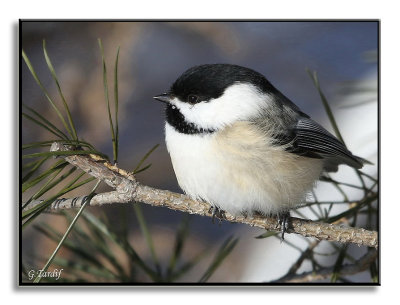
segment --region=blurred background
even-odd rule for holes
[[[100,151],[112,157],[112,148],[104,94],[101,56],[97,39],[102,39],[111,85],[116,51],[120,46],[119,65],[119,125],[120,153],[118,166],[126,170],[133,170],[146,152],[156,144],[161,144],[147,159],[153,166],[136,176],[141,183],[157,188],[180,192],[164,141],[164,105],[153,100],[153,96],[165,92],[178,76],[191,66],[208,63],[231,63],[251,68],[265,75],[270,82],[304,111],[332,132],[318,92],[305,69],[317,71],[321,86],[332,107],[346,144],[353,153],[371,161],[375,165],[365,167],[365,172],[377,177],[377,144],[378,36],[378,22],[189,22],[76,22],[24,21],[21,25],[22,47],[28,56],[43,84],[53,96],[57,96],[57,89],[48,70],[43,54],[42,41],[46,40],[47,48],[76,124],[79,137],[93,144]],[[218,249],[226,238],[232,235],[239,238],[237,246],[208,281],[213,282],[250,282],[271,281],[285,274],[300,253],[295,248],[274,238],[255,239],[263,230],[244,225],[227,223],[213,224],[209,218],[191,215],[189,221],[188,235],[182,257],[193,257],[205,249],[210,249],[210,253],[194,268],[180,278],[181,282],[196,282],[213,257],[212,253]],[[177,229],[185,215],[163,208],[156,208],[140,204],[148,223],[160,262],[168,262]],[[113,205],[108,207],[90,208],[95,214],[106,214],[110,227],[119,228],[122,214],[128,225],[129,240],[145,261],[151,261],[151,254],[141,233],[132,206]],[[26,265],[35,268],[42,266],[57,244],[29,227],[22,234],[22,259]],[[54,122],[57,118],[23,62],[21,68],[21,99],[23,103],[35,109]],[[22,144],[52,139],[48,134],[26,120],[22,120]],[[319,183],[315,192],[319,200],[336,200],[341,196],[333,187],[325,183]],[[44,214],[34,221],[44,222],[63,232],[68,224],[60,216]],[[352,183],[358,179],[351,169],[342,166],[334,178]],[[302,249],[308,244],[303,238],[287,235],[286,240]],[[368,281],[369,275],[359,274],[351,279],[359,282]],[[82,195],[90,192],[89,188],[75,190],[71,195]],[[360,248],[350,246],[350,252],[359,257]],[[356,198],[361,194],[349,188],[348,196]],[[59,255],[67,257],[73,255],[64,248]],[[145,275],[136,279],[142,282],[150,281]],[[307,210],[302,213],[311,218],[316,216]],[[342,205],[332,209],[339,211],[346,208]],[[306,264],[299,271],[309,270],[310,266]]]

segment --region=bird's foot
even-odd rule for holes
[[[226,219],[225,215],[225,211],[218,208],[219,207],[213,206],[211,208],[210,206],[209,213],[213,214],[212,215],[212,223],[214,223],[215,218],[218,218],[220,222],[220,224],[223,219]]]
[[[278,223],[278,227],[279,225],[281,229],[281,243],[284,239],[284,236],[285,232],[289,229],[290,225],[290,212],[286,211],[286,212],[279,213],[277,216]]]

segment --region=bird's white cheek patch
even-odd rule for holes
[[[177,107],[184,116],[186,121],[194,124],[203,129],[220,129],[237,121],[244,120],[251,118],[270,105],[272,101],[270,96],[261,93],[257,88],[252,85],[244,83],[238,83],[226,89],[223,95],[217,99],[213,99],[207,102],[203,102],[193,105],[183,102],[176,98],[170,102]]]

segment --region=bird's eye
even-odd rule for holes
[[[187,98],[187,102],[191,104],[194,104],[198,102],[199,101],[199,97],[196,95],[190,94]]]

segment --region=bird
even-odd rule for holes
[[[212,207],[213,214],[220,218],[227,212],[235,216],[259,214],[269,216],[277,216],[282,232],[282,239],[290,224],[290,211],[303,203],[324,172],[335,172],[342,163],[359,170],[368,161],[352,154],[342,142],[311,118],[277,89],[261,74],[249,68],[230,64],[205,64],[192,67],[178,77],[167,92],[153,97],[165,104],[165,141],[179,186],[191,198],[208,202]]]

